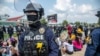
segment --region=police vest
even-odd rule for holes
[[[96,50],[96,53],[100,53],[100,43]],[[100,29],[100,27],[96,27],[98,28],[94,28],[92,31],[95,29]],[[100,40],[100,38],[98,39]],[[100,42],[100,41],[99,41],[99,42]]]
[[[48,46],[47,42],[45,38],[46,38],[45,35],[45,31],[46,29],[42,27],[43,28],[38,29],[40,30],[34,31],[28,31],[28,33],[24,38],[24,47],[23,45],[24,55],[27,56],[48,56]]]
[[[91,36],[92,38],[91,33],[96,29],[100,29],[100,27],[95,27],[97,28],[93,28],[90,34],[89,40],[90,38],[91,40],[89,41],[92,46],[93,42],[92,44],[92,39]],[[98,53],[100,53],[100,43],[96,50],[95,55]],[[100,38],[99,39],[100,41]]]

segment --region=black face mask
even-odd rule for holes
[[[41,24],[40,21],[37,20],[39,20],[38,15],[28,15],[27,17],[29,22],[30,21],[34,22],[36,23],[29,24],[29,27],[32,28],[39,28]]]
[[[38,16],[39,15],[29,15],[27,16],[28,20],[29,21],[33,21],[33,22],[39,19]]]

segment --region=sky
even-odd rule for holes
[[[94,15],[97,14],[97,11],[100,10],[100,5],[99,7],[100,3],[100,0],[31,0],[31,2],[36,3],[37,3],[41,4],[45,11],[45,17],[47,17],[47,15],[57,14],[57,18],[58,22],[56,23],[60,23],[64,20],[67,20],[69,22],[75,22],[77,21],[91,23],[96,23],[98,20],[98,18]],[[12,0],[0,0],[0,12],[1,16],[3,14],[8,14],[11,16],[9,17],[14,17],[18,16],[23,15],[23,8],[25,8],[25,7],[29,2],[29,0],[14,0],[16,1]]]

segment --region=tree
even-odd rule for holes
[[[78,21],[74,23],[78,26],[80,25],[80,22]]]
[[[83,23],[84,26],[88,26],[88,23],[86,22]]]
[[[66,20],[65,19],[62,23],[63,27],[64,26],[68,25],[68,21]]]
[[[48,24],[47,23],[46,19],[44,17],[39,21],[44,25]]]

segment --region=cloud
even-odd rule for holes
[[[79,5],[78,9],[81,13],[85,13],[91,10],[93,10],[91,5],[85,4],[84,4],[80,6]]]
[[[61,11],[68,11],[73,12],[77,11],[81,13],[85,13],[93,9],[91,5],[90,4],[86,4],[78,5],[74,3],[72,3],[72,0],[56,0],[56,4],[54,5],[54,9]]]
[[[2,8],[0,10],[0,14],[2,14],[13,13],[13,9],[12,11],[9,7],[5,6],[1,6]]]
[[[72,3],[72,0],[56,0],[56,4],[54,5],[53,9],[51,9],[50,8],[49,13],[53,13],[52,14],[56,12],[58,15],[58,22],[60,23],[64,20],[68,20],[70,22],[74,22],[78,21],[83,22],[89,22],[87,23],[97,22],[97,18],[96,20],[97,17],[96,17],[94,12],[90,11],[93,10],[93,6],[90,4],[86,4],[82,3],[81,5],[75,4],[77,3]],[[92,19],[94,20],[91,20]]]
[[[14,0],[4,0],[9,3],[14,3]]]
[[[71,0],[57,0],[56,4],[54,6],[55,9],[59,10],[64,11],[72,7],[71,4]]]
[[[49,11],[48,9],[48,15],[52,14],[56,14],[57,13],[54,9],[50,9]]]
[[[58,20],[60,24],[63,20],[67,19],[66,16],[66,14],[64,13],[58,13]]]
[[[0,4],[0,7],[2,7],[0,10],[0,15],[2,15],[7,14],[11,16],[9,17],[12,17],[19,16],[23,14],[22,12],[18,12],[13,9],[15,8],[11,8],[7,6],[2,6],[4,5],[1,6]]]
[[[4,0],[9,3],[19,2],[19,3],[24,1],[25,2],[31,2],[29,1],[34,2],[36,2],[36,0]]]
[[[3,6],[4,5],[0,4],[0,8],[4,8],[3,7]],[[1,9],[0,10],[1,12]]]
[[[13,6],[2,5],[2,4],[0,4],[0,15],[9,14],[10,15],[10,17],[16,17],[17,16],[23,15],[23,12],[20,10],[23,9],[23,7],[25,7],[26,3],[28,3],[29,2],[29,0],[25,0],[25,1],[24,0],[15,0],[16,2],[19,2],[19,3],[15,3],[19,5],[16,5],[16,8],[13,7]],[[4,0],[6,3],[14,3],[14,0]],[[19,9],[19,7],[17,7],[17,6],[19,6],[20,4],[22,4],[22,8]],[[31,0],[31,2],[35,2],[35,0]],[[26,2],[24,4],[22,4],[22,1]],[[16,8],[18,8],[16,9]]]
[[[37,1],[35,0],[31,0],[32,3],[33,1],[33,3]]]

